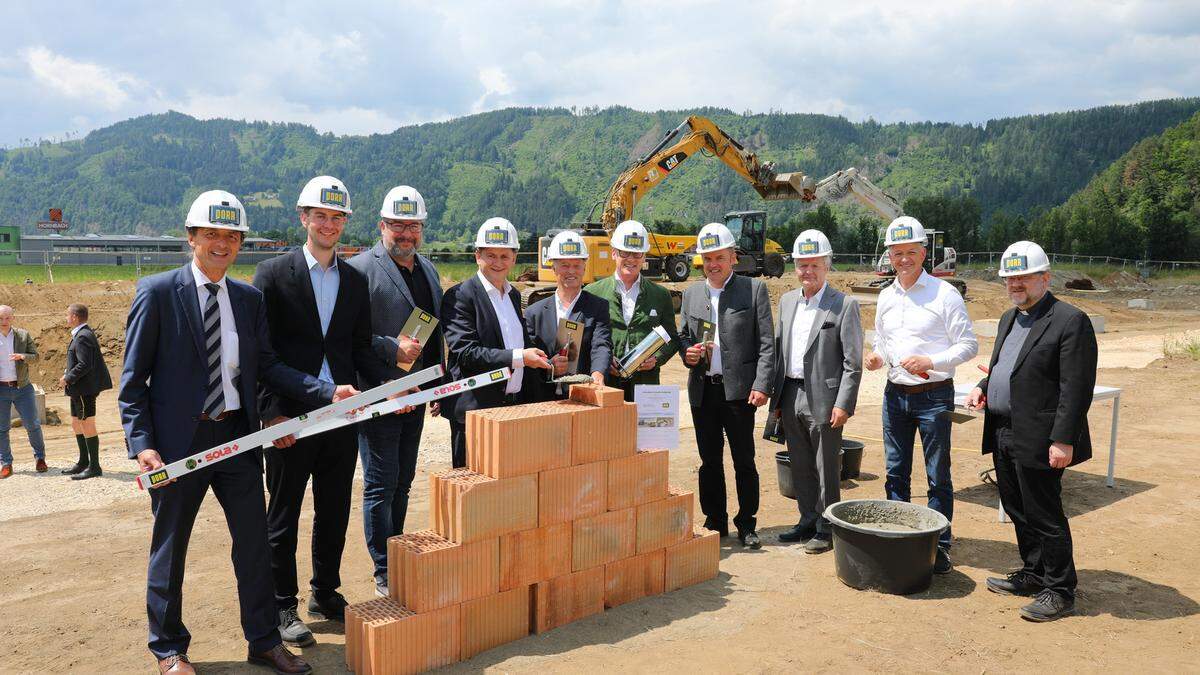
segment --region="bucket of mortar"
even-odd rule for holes
[[[858,441],[843,439],[839,455],[840,463],[840,480],[844,481],[859,477],[864,444]],[[791,499],[796,499],[790,467],[790,456],[787,450],[775,452],[779,491],[782,496]]]
[[[836,574],[841,581],[850,587],[904,595],[919,592],[928,588],[932,579],[938,536],[950,523],[941,513],[921,505],[896,501],[863,499],[842,501],[828,507],[823,514],[832,526]]]

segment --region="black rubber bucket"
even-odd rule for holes
[[[790,458],[788,451],[784,450],[776,453],[778,484],[780,494],[785,497],[791,499],[796,499],[790,467]]]
[[[932,580],[938,537],[950,524],[942,514],[925,506],[904,502],[864,499],[842,501],[828,507],[823,514],[832,526],[836,574],[841,581],[852,588],[876,590],[885,593],[905,595],[922,591],[928,588]]]
[[[846,439],[841,440],[841,454],[840,477],[842,481],[859,478],[860,473],[862,458],[865,445],[862,442]]]

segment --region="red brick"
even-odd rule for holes
[[[664,590],[668,592],[717,577],[719,570],[720,550],[719,535],[716,531],[707,531],[703,534],[697,534],[686,541],[667,548],[665,554]]]
[[[453,663],[458,660],[461,649],[459,618],[459,606],[449,607],[427,613],[418,614],[401,606],[390,598],[381,598],[348,606],[346,610],[346,662],[348,669],[358,674],[417,673]]]
[[[568,522],[502,535],[499,540],[499,589],[504,591],[570,573],[572,556],[571,538],[572,524]]]
[[[605,608],[611,608],[647,596],[661,594],[664,590],[664,561],[665,555],[663,549],[616,561],[605,566]]]
[[[505,643],[526,637],[529,633],[531,624],[531,613],[530,590],[528,586],[521,586],[511,590],[462,603],[459,607],[461,614],[461,659],[466,660],[481,652]]]
[[[614,459],[633,455],[637,449],[637,424],[636,405],[632,403],[622,403],[615,406],[601,408],[575,405],[581,407],[573,416],[572,443],[572,454],[571,463],[577,464]],[[566,401],[561,405],[569,405]]]
[[[668,492],[669,454],[667,450],[642,450],[631,456],[614,459],[608,462],[608,510],[617,510],[667,498]]]
[[[539,403],[486,409],[467,412],[468,438],[467,466],[475,472],[498,478],[534,473],[571,464],[572,409],[555,402]]]
[[[532,626],[533,632],[540,633],[565,624],[604,611],[604,597],[605,577],[603,565],[555,578],[535,584],[531,594],[533,607]]]
[[[587,405],[602,407],[616,406],[624,403],[624,392],[620,389],[589,383],[571,385],[569,389],[569,399]]]
[[[608,466],[604,461],[543,471],[538,476],[538,525],[543,526],[598,515],[606,510],[607,498]]]
[[[451,542],[431,531],[421,531],[392,537],[388,540],[389,592],[392,598],[414,612],[425,612],[498,592],[499,567],[498,538],[464,544]]]
[[[573,524],[572,541],[572,570],[578,571],[635,555],[636,519],[635,509],[626,509],[621,511],[607,512],[597,516],[575,520]]]
[[[637,554],[645,553],[684,541],[691,536],[693,529],[693,494],[689,491],[685,491],[670,487],[666,499],[644,504],[637,507]]]
[[[533,528],[538,525],[538,475],[531,474],[499,479],[460,469],[436,474],[431,477],[431,517],[433,530],[451,541],[465,543],[491,538],[509,532]]]

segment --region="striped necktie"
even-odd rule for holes
[[[210,292],[205,305],[203,317],[208,373],[207,393],[203,410],[210,418],[216,418],[224,411],[226,404],[223,388],[222,371],[221,322],[220,312],[217,295],[221,287],[215,283],[206,283],[205,287]]]

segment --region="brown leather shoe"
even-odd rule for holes
[[[9,464],[0,466],[0,479],[4,479],[12,476],[13,472],[11,464]]]
[[[47,472],[48,467],[44,459],[39,458],[36,462],[35,468],[36,472],[41,473]]]
[[[175,654],[159,660],[158,663],[159,672],[163,674],[180,675],[195,675],[196,671],[190,663],[186,654]]]
[[[271,668],[278,674],[304,674],[311,673],[312,669],[304,660],[293,654],[282,644],[278,644],[267,652],[257,653],[248,653],[247,662]]]

